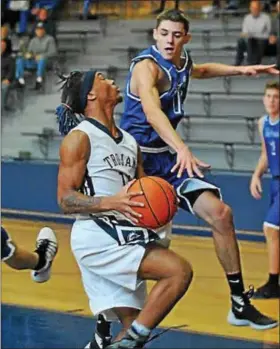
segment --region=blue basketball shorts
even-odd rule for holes
[[[265,218],[264,225],[267,226],[277,229],[279,229],[280,227],[280,179],[278,178],[274,178],[271,180],[270,205],[268,211]]]
[[[205,191],[211,191],[221,200],[221,192],[219,188],[203,179],[197,178],[196,177],[192,178],[188,177],[187,171],[184,171],[181,178],[177,178],[177,170],[173,173],[171,173],[171,170],[176,163],[177,154],[168,151],[157,153],[146,152],[142,150],[143,165],[145,173],[149,176],[156,176],[160,177],[164,179],[172,185],[173,185],[176,190],[180,202],[179,206],[183,209],[193,214],[193,205],[200,194]]]
[[[14,253],[16,248],[11,239],[9,235],[6,230],[2,227],[1,228],[1,260],[3,261],[7,260],[12,257]]]

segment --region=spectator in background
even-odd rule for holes
[[[90,7],[93,2],[93,0],[84,0],[83,11],[83,19],[87,19],[89,15],[89,13]]]
[[[11,49],[8,45],[8,40],[3,38],[1,40],[1,112],[3,109],[5,110],[9,109],[7,105],[6,104],[8,92],[11,84],[14,78],[15,70],[15,63],[13,58],[11,55]]]
[[[164,11],[165,9],[166,0],[161,0],[160,5],[161,6],[152,13],[157,14],[158,14]],[[174,8],[178,10],[179,8],[179,0],[174,0]]]
[[[279,70],[280,68],[280,1],[278,1],[276,5],[277,14],[276,15],[272,22],[272,27],[271,32],[269,38],[269,44],[267,50],[267,54],[270,55],[276,56],[276,64]]]
[[[271,20],[269,16],[261,11],[261,5],[260,1],[251,1],[250,6],[250,14],[246,15],[243,21],[241,37],[238,39],[236,56],[235,65],[241,65],[244,59],[244,53],[247,52],[247,61],[249,65],[254,64],[260,64],[266,48],[268,44],[268,40],[271,30]]]
[[[57,51],[55,41],[53,37],[47,34],[43,22],[37,23],[35,32],[36,36],[30,40],[27,51],[23,57],[18,57],[16,63],[16,78],[18,82],[19,87],[25,87],[24,72],[25,68],[30,69],[37,69],[37,76],[35,89],[39,89],[42,87],[43,79],[48,59],[56,56]]]
[[[56,9],[61,1],[62,0],[34,0],[32,3],[32,11],[31,11],[33,15],[37,15],[37,12],[39,12],[40,8],[45,8],[49,10],[50,11],[52,11]]]
[[[11,53],[12,51],[12,42],[9,36],[9,28],[5,25],[1,27],[1,39],[5,39],[6,41],[7,48],[6,50]]]
[[[11,30],[15,31],[15,27],[18,20],[18,10],[20,14],[19,27],[18,33],[19,35],[23,35],[26,33],[27,29],[28,21],[30,10],[30,1],[28,0],[11,0],[8,4],[9,16],[8,14]]]
[[[56,23],[50,17],[49,19],[48,11],[46,8],[42,8],[37,11],[37,14],[35,22],[31,31],[31,37],[34,37],[35,35],[36,27],[39,22],[40,22],[44,23],[45,31],[46,29],[46,34],[52,36],[56,41]]]

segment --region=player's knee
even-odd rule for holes
[[[232,224],[233,218],[232,210],[231,207],[226,204],[222,202],[217,207],[215,210],[213,220],[216,221],[222,222],[228,224]]]
[[[173,286],[177,288],[177,291],[179,296],[183,296],[186,292],[192,280],[193,276],[193,270],[191,264],[187,261],[183,259],[178,264],[178,265],[175,273],[173,279]]]
[[[264,225],[264,232],[266,239],[272,242],[272,243],[276,243],[279,244],[279,237],[280,229],[276,227],[275,228],[273,227],[267,226],[265,223]]]

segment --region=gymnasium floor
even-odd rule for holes
[[[52,279],[48,283],[42,284],[36,284],[30,280],[29,272],[12,270],[2,263],[2,348],[83,348],[91,337],[94,325],[81,282],[79,272],[70,250],[69,237],[70,225],[48,223],[57,233],[59,239],[60,247],[53,269]],[[193,282],[188,293],[160,326],[164,327],[186,325],[183,329],[170,331],[151,342],[148,348],[279,348],[279,328],[266,331],[256,331],[246,327],[242,328],[233,327],[227,324],[226,318],[229,307],[228,287],[214,252],[212,239],[205,237],[193,237],[173,236],[172,248],[180,254],[187,257],[192,263],[195,272]],[[258,242],[241,241],[240,244],[246,285],[252,284],[256,286],[263,282],[266,275],[267,262],[265,244]],[[15,241],[23,247],[32,250],[38,230],[47,223],[22,220],[3,219],[2,224],[10,233]],[[279,303],[276,299],[265,301],[253,301],[262,311],[273,317],[279,318]],[[118,331],[118,325],[114,325],[114,331]]]

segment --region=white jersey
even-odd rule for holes
[[[155,242],[165,238],[168,232],[167,227],[158,234],[152,230],[136,226],[124,216],[115,211],[91,215],[80,215],[73,224],[71,235],[71,247],[81,272],[84,287],[89,299],[90,307],[95,315],[102,313],[111,321],[118,319],[113,310],[118,307],[127,307],[141,310],[145,304],[146,294],[146,283],[139,279],[138,274],[139,267],[146,251],[146,245],[151,242]],[[115,140],[104,126],[94,119],[87,119],[73,129],[82,131],[88,135],[90,143],[90,156],[88,161],[84,184],[81,189],[85,195],[107,196],[117,194],[127,182],[135,177],[137,164],[138,147],[133,137],[124,131],[120,130],[120,137]]]
[[[138,148],[135,139],[125,131],[119,129],[120,135],[118,138],[114,138],[106,127],[94,119],[86,119],[73,129],[71,131],[79,130],[87,134],[90,142],[90,153],[83,185],[81,188],[81,192],[86,195],[93,196],[109,196],[117,194],[127,182],[135,178],[137,165]],[[83,216],[77,216],[77,218],[82,218]]]

